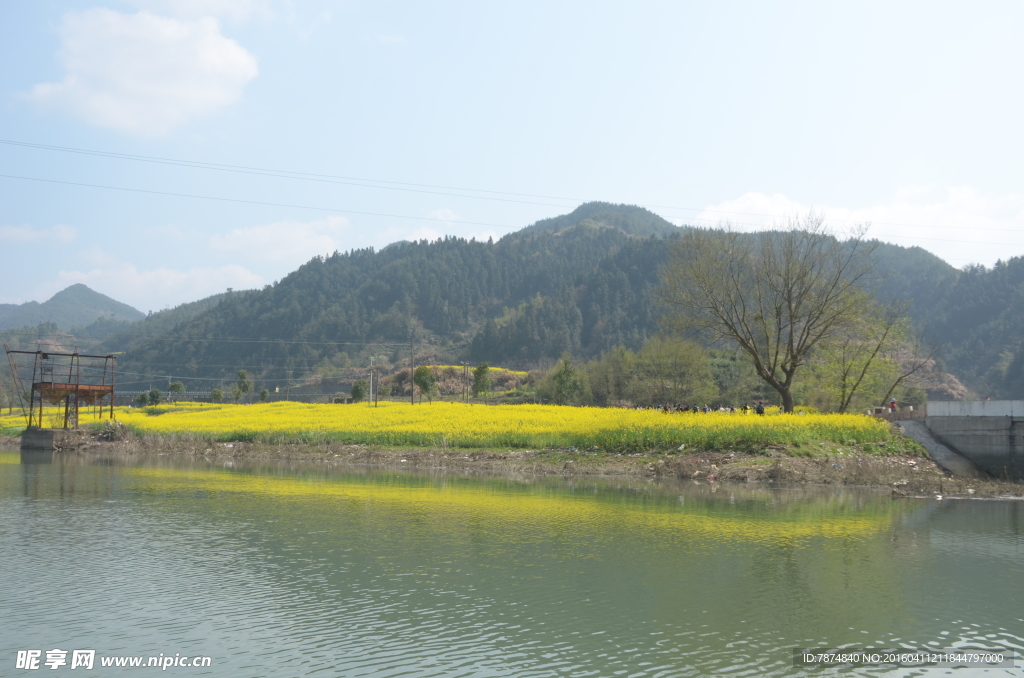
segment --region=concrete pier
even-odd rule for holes
[[[75,447],[76,442],[80,442],[83,431],[75,429],[29,427],[22,434],[20,449],[24,452],[60,452]]]
[[[968,459],[983,471],[1000,478],[1024,479],[1024,401],[930,401],[927,407],[926,426],[935,437]]]
[[[29,427],[23,432],[21,440],[21,451],[49,451],[51,452],[55,450],[55,435],[56,431],[53,429],[44,429],[36,427]]]

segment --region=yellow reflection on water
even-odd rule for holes
[[[854,510],[848,503],[819,501],[792,509],[745,512],[724,508],[691,501],[695,506],[601,500],[593,495],[546,491],[528,486],[519,491],[499,490],[484,483],[416,485],[378,480],[261,475],[206,469],[175,469],[134,467],[121,470],[132,489],[154,495],[223,494],[244,495],[285,502],[331,502],[344,509],[367,508],[395,511],[410,517],[455,520],[485,519],[513,523],[520,527],[559,528],[569,524],[582,531],[644,532],[662,538],[724,542],[791,542],[819,537],[836,538],[864,538],[891,528],[893,511],[881,503]]]

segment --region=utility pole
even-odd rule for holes
[[[413,332],[410,332],[410,399],[411,404],[415,405],[415,394],[414,371],[415,367],[414,360]]]

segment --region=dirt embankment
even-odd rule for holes
[[[192,436],[138,436],[121,427],[100,432],[88,431],[69,432],[59,443],[61,453],[87,452],[93,454],[193,456],[214,459],[286,460],[332,464],[350,464],[510,475],[673,477],[700,483],[745,483],[791,485],[845,485],[889,488],[895,497],[945,496],[1024,497],[1024,484],[987,479],[955,478],[938,467],[913,443],[905,438],[899,454],[881,454],[852,446],[816,450],[777,448],[752,451],[678,451],[670,453],[623,453],[574,449],[511,450],[436,448],[394,448],[338,443],[315,445],[302,444],[218,443]],[[0,446],[16,447],[20,441],[17,437],[0,437]]]

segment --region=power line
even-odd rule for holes
[[[359,211],[332,208],[268,202],[162,191],[94,184],[3,174],[0,177],[81,187],[86,187],[176,197],[180,197],[265,206],[285,207],[329,212],[437,222],[487,226],[510,230],[510,226],[485,222],[465,221]],[[923,236],[901,236],[889,235],[885,237],[912,240],[938,240],[966,244],[986,244],[1010,246],[1024,246],[1024,243],[1002,243],[985,241],[940,239]],[[761,224],[739,222],[734,225],[764,228]],[[1009,229],[975,229],[979,230],[995,230],[1017,232]]]
[[[433,218],[349,210],[344,209],[269,202],[151,190],[48,179],[15,175],[0,174],[4,178],[122,191],[174,197],[180,197],[265,206],[282,207],[369,216],[486,226],[510,230],[513,227],[493,223]],[[882,238],[891,239],[933,241],[979,245],[992,245],[1016,247],[1024,247],[1024,243],[1010,243],[987,241],[934,238],[925,236],[912,236],[887,234]],[[745,222],[733,222],[733,225],[764,229],[764,224]],[[1015,229],[973,228],[977,230],[1020,233]],[[690,220],[691,225],[709,224],[714,225],[710,220]],[[722,212],[730,214],[744,214],[764,216],[776,216],[778,215],[732,212]],[[918,225],[889,223],[892,225],[900,225],[910,227],[922,227]],[[926,228],[957,228],[955,227],[930,226]],[[697,209],[695,208],[670,208],[674,209]],[[972,261],[965,259],[959,259],[956,261]],[[1,140],[0,143],[14,143]],[[888,222],[876,222],[884,225]]]
[[[443,191],[458,191],[565,201],[579,203],[594,199],[458,187],[303,172],[169,158],[23,142],[14,140],[0,139],[0,144],[26,148],[142,162],[281,178],[285,178],[384,189],[443,195],[454,197],[493,200],[556,207],[567,207],[563,205],[459,194],[443,193],[421,189],[439,189]],[[641,207],[689,212],[780,218],[785,215],[638,203]],[[950,229],[959,228],[955,226],[940,226],[891,222],[871,222],[879,225]],[[844,223],[863,223],[862,220],[830,219],[830,221]],[[979,230],[1018,232],[1013,229],[973,228]],[[508,228],[492,224],[475,224]],[[671,218],[691,218],[667,215]],[[450,222],[472,224],[476,222]],[[399,217],[423,219],[422,217]],[[307,207],[303,209],[322,209]],[[349,212],[359,214],[373,213]]]
[[[176,197],[180,197],[227,202],[255,205],[281,207],[338,213],[406,219],[447,223],[487,226],[504,229],[508,229],[513,227],[493,223],[411,216],[350,210],[336,208],[277,203],[211,196],[123,187],[75,182],[16,175],[0,174],[0,177],[14,179],[84,187]]]
[[[0,143],[23,147],[129,160],[141,161],[190,167],[249,173],[263,173],[267,176],[279,176],[283,178],[312,178],[316,179],[373,182],[398,186],[409,186],[505,195],[580,202],[584,202],[588,199],[480,189],[363,178],[282,170],[167,158],[55,146],[0,139]],[[553,206],[546,203],[526,203]],[[477,196],[456,196],[460,197],[479,197]]]
[[[143,380],[124,382],[120,382],[119,386],[125,384],[141,383],[145,381],[164,380],[168,378],[189,381],[206,381],[225,382],[230,383],[231,377],[206,377],[186,376],[163,373],[138,373],[131,372],[127,373],[118,373],[138,377],[144,377]],[[298,380],[295,375],[289,378],[264,378],[253,375],[253,379],[262,382],[294,382]],[[304,376],[316,376],[318,373],[308,372],[298,374],[299,377]]]
[[[998,245],[1014,247],[1020,247],[1024,248],[1024,242],[1010,243],[987,241],[965,240],[937,238],[920,236],[908,236],[888,235],[884,237],[891,238],[909,240],[923,240],[945,242],[964,244],[993,245]]]
[[[558,207],[565,207],[565,205],[487,196],[477,196],[397,186],[378,185],[358,182],[375,181],[364,179],[330,178],[302,173],[218,165],[207,163],[141,156],[66,148],[1,140],[0,143],[24,147],[73,153],[183,167],[203,169],[277,178],[282,178],[314,182],[417,193],[525,204]],[[472,189],[449,189],[453,190],[474,190]]]
[[[219,343],[258,343],[281,344],[320,345],[329,346],[351,344],[384,345],[406,345],[404,340],[347,339],[320,342],[293,340],[257,339],[209,338],[199,339],[176,337],[144,337],[137,340],[141,342],[148,341],[161,341]],[[76,340],[86,339],[100,341],[114,337],[114,335],[109,335],[105,337],[92,337],[67,334],[68,333],[36,335],[30,331],[23,332],[11,331],[0,331],[0,336],[31,336],[60,338],[65,337],[70,337]]]
[[[771,226],[754,222],[727,222],[715,221],[708,219],[688,219],[686,225],[710,228],[717,228],[723,225],[730,226],[744,226],[757,229],[759,233],[773,230]],[[909,224],[899,224],[884,222],[872,222],[873,224],[935,229],[948,229],[965,230],[959,226],[925,226]],[[1024,229],[1007,229],[976,227],[971,227],[971,231],[987,231],[1017,233],[1024,234]],[[990,244],[983,241],[961,241],[957,240],[949,242],[961,242],[985,244]],[[924,236],[890,236],[895,237],[929,239]],[[846,223],[860,223],[847,220],[837,220]],[[730,214],[748,214],[750,213],[726,212]],[[774,216],[765,214],[761,216]],[[1005,244],[1003,243],[990,243],[994,244]]]

